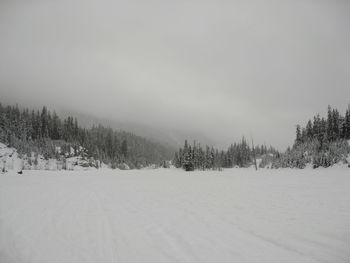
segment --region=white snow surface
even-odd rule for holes
[[[0,263],[29,263],[128,262],[132,263],[145,262],[260,262],[277,263],[350,262],[350,168],[333,168],[311,170],[283,169],[277,170],[229,169],[222,172],[186,172],[176,169],[138,170],[127,171],[115,170],[75,171],[25,171],[21,177],[13,171],[0,176]]]

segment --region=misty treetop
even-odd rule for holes
[[[16,148],[20,153],[29,155],[33,152],[43,154],[45,158],[62,158],[72,155],[71,149],[75,149],[73,154],[78,154],[82,147],[86,156],[91,157],[111,165],[114,168],[125,163],[132,168],[140,167],[151,164],[159,164],[172,158],[173,154],[172,149],[127,132],[113,130],[100,125],[89,128],[80,127],[76,118],[70,117],[62,119],[57,115],[55,111],[52,113],[44,106],[41,111],[37,111],[26,109],[20,110],[18,106],[2,106],[0,103],[0,141],[7,144],[11,147]],[[61,149],[61,153],[57,153],[56,148],[59,145]]]

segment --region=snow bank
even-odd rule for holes
[[[65,170],[96,170],[96,168],[90,165],[96,163],[95,160],[84,157],[80,155],[71,157],[67,157],[64,161],[50,158],[51,159],[45,159],[43,155],[36,155],[33,151],[30,156],[24,155],[20,156],[15,148],[9,147],[2,143],[0,143],[0,172],[2,172],[3,168],[7,171],[13,170],[15,172],[23,170],[51,170],[55,171],[64,169]],[[56,147],[56,151],[60,154],[60,147]],[[82,152],[82,147],[80,147],[78,151]],[[71,148],[72,155],[75,151]],[[103,168],[107,166],[103,164]]]
[[[21,170],[21,169],[23,166],[23,160],[20,158],[19,157],[17,152],[16,149],[8,147],[5,144],[1,143],[0,144],[0,173],[3,169],[8,170]]]

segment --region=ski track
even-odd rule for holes
[[[174,169],[136,171],[108,171],[68,172],[26,171],[23,176],[12,174],[0,177],[0,263],[83,262],[189,262],[254,262],[343,263],[350,262],[350,173],[347,169],[293,170],[261,170],[257,172],[247,169],[229,169],[222,172],[198,172],[188,173]]]

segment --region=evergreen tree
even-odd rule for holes
[[[127,141],[125,140],[123,140],[121,148],[122,155],[126,158],[128,154],[128,150]]]
[[[331,106],[328,106],[327,119],[327,137],[331,142],[333,139],[333,134],[334,130],[333,125],[334,121],[333,123],[333,116]]]
[[[300,125],[297,125],[296,128],[296,137],[295,144],[297,145],[301,143],[302,141],[301,130]]]
[[[349,105],[347,110],[346,111],[344,122],[344,138],[348,140],[350,139],[350,105]]]
[[[183,168],[187,171],[193,171],[194,169],[193,159],[191,146],[186,147],[184,147],[184,149],[186,148],[187,149],[184,153]],[[186,143],[185,143],[185,146],[188,144]]]
[[[44,106],[41,113],[41,133],[42,137],[47,138],[49,137],[48,122],[48,115],[46,106]]]
[[[306,126],[306,135],[308,139],[312,139],[313,135],[313,128],[311,120],[309,120]]]

